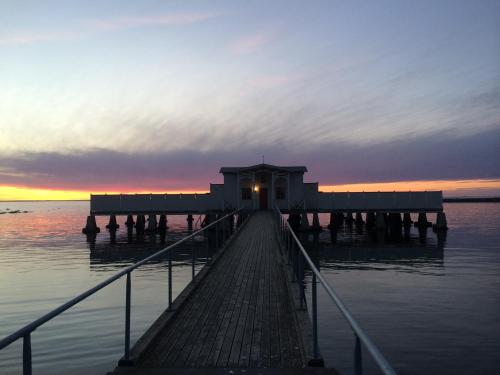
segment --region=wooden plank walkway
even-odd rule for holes
[[[275,224],[271,212],[261,211],[255,213],[236,237],[226,248],[223,253],[197,288],[192,291],[180,309],[164,328],[160,330],[145,352],[141,355],[133,368],[117,368],[116,373],[130,373],[157,374],[151,369],[252,368],[302,368],[307,366],[307,347],[296,312],[290,293],[283,262],[280,253]]]

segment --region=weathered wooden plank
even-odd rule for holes
[[[251,310],[255,310],[255,304],[258,287],[258,281],[261,269],[261,260],[264,250],[261,242],[254,242],[252,253],[253,251],[255,259],[254,262],[255,267],[251,271],[249,280],[244,297],[242,309],[236,329],[228,363],[228,367],[238,366],[242,353],[242,346],[245,338],[245,334],[248,334],[251,342],[251,329],[245,327],[252,327],[253,316],[249,315]],[[243,356],[247,358],[249,353]],[[246,341],[249,342],[248,338]]]
[[[219,306],[214,322],[210,328],[205,341],[203,343],[198,358],[191,358],[195,362],[197,367],[206,366],[209,359],[215,349],[215,344],[216,340],[222,333],[224,324],[226,323],[230,316],[230,312],[229,307],[240,290],[235,286],[240,284],[244,274],[243,269],[248,266],[250,258],[245,256],[245,252],[249,250],[242,247],[241,256],[239,266],[233,267],[234,273],[239,276],[237,282],[228,285],[232,291],[227,293],[222,306]]]
[[[227,367],[228,362],[237,327],[239,323],[244,307],[244,299],[247,294],[247,289],[250,275],[256,267],[255,257],[257,252],[253,251],[247,255],[250,257],[250,264],[248,268],[244,270],[245,276],[241,285],[239,286],[240,292],[233,306],[232,314],[219,351],[217,362],[213,364],[218,367]],[[249,247],[253,249],[255,243],[255,239],[253,237]]]
[[[186,360],[185,367],[196,367],[199,360],[203,361],[211,348],[210,340],[217,332],[221,319],[223,313],[227,307],[229,300],[228,295],[229,295],[228,291],[237,279],[237,278],[242,276],[241,272],[232,272],[232,276],[227,280],[218,282],[224,284],[212,286],[219,291],[216,299],[210,309],[206,312],[207,318],[190,353]],[[238,259],[233,256],[233,262],[229,265],[228,269],[237,269],[238,263]]]
[[[231,283],[234,279],[236,275],[234,274],[228,278],[222,273],[220,273],[219,277],[213,279],[216,281],[211,283],[211,293],[208,293],[212,298],[200,308],[201,311],[193,312],[193,316],[198,316],[198,319],[193,318],[189,335],[187,335],[183,345],[179,345],[179,350],[173,354],[178,353],[178,356],[174,359],[174,355],[166,359],[172,361],[174,367],[184,367],[187,360],[196,343],[200,341],[201,332],[205,326],[209,324],[213,309],[219,307],[221,302],[227,294],[227,290],[229,286],[224,287],[221,283],[224,281]],[[229,264],[223,264],[227,267],[235,267],[234,262]],[[237,259],[234,258],[231,260],[235,261]]]

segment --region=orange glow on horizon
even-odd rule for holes
[[[379,191],[383,192],[402,191],[442,191],[447,195],[458,195],[461,191],[470,195],[474,190],[478,195],[481,191],[488,190],[500,190],[500,180],[488,180],[476,179],[474,180],[443,180],[421,181],[401,181],[391,182],[369,183],[346,184],[340,185],[320,185],[319,190],[325,192],[375,192]]]
[[[493,192],[489,195],[500,195],[500,180],[485,180],[477,179],[475,180],[445,180],[423,181],[406,181],[371,183],[364,183],[333,185],[320,185],[319,190],[323,192],[352,192],[401,191],[409,191],[440,190],[444,191],[444,196],[457,196],[461,194],[466,194],[467,196],[482,195],[486,192]],[[151,193],[160,194],[177,194],[182,193],[187,194],[196,193],[203,194],[209,192],[190,189],[171,191],[98,191],[60,190],[10,186],[0,186],[0,201],[31,200],[89,200],[91,194],[147,194]]]
[[[62,190],[44,189],[23,187],[7,186],[0,186],[0,201],[32,200],[89,200],[91,194],[147,194],[151,193],[160,194],[177,194],[181,193],[186,194],[192,194],[194,193],[203,194],[209,191],[192,190],[188,189],[181,191],[123,191],[119,192],[107,191],[92,191]]]

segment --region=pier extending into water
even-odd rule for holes
[[[214,260],[209,273],[202,279],[193,281],[196,286],[190,295],[175,302],[173,307],[159,318],[158,323],[142,337],[132,351],[137,374],[143,373],[143,368],[301,368],[323,363],[313,358],[311,328],[306,310],[295,305],[291,293],[291,280],[287,280],[286,263],[280,252],[276,227],[272,212],[262,211],[252,215],[241,232],[221,252]]]

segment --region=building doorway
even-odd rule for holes
[[[259,191],[259,208],[262,210],[268,209],[268,189],[266,188],[260,188]]]

